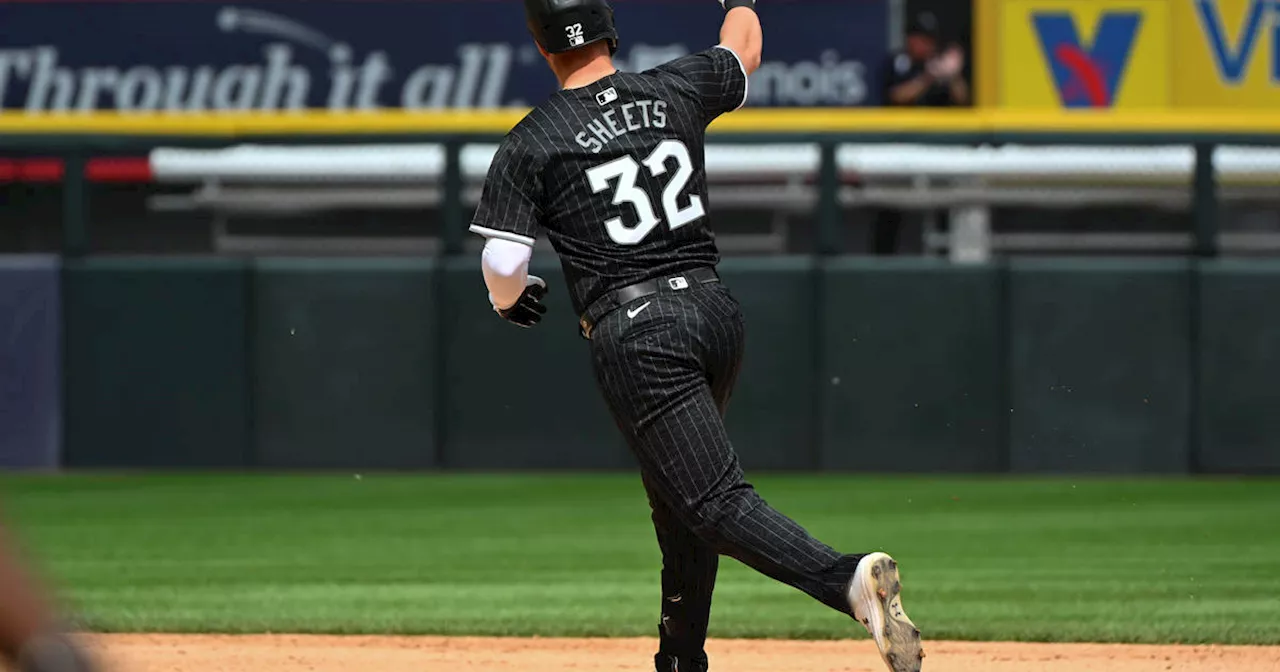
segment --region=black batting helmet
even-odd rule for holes
[[[618,39],[612,8],[607,0],[524,0],[529,28],[538,43],[549,53],[561,53],[603,40],[608,40],[611,53],[616,53]]]

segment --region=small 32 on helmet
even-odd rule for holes
[[[613,10],[607,0],[524,0],[529,29],[538,43],[548,53],[561,53],[582,47],[603,40],[607,40],[612,54],[617,52],[618,36],[615,25]]]

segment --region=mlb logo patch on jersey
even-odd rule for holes
[[[596,97],[598,104],[602,106],[613,102],[618,99],[618,94],[615,87],[611,87],[597,94]]]

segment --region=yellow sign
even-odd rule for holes
[[[995,44],[999,49],[979,49],[980,104],[1019,109],[1038,108],[1154,108],[1268,110],[1280,113],[1280,0],[975,0],[979,45]]]
[[[1233,107],[1269,108],[1280,115],[1280,0],[1178,0],[1173,2],[1174,26],[1171,53],[1177,79],[1173,104],[1180,107]]]
[[[1167,0],[1128,0],[1113,2],[1097,0],[1004,0],[999,17],[1000,53],[998,101],[1001,106],[1020,108],[1116,108],[1165,107],[1171,100],[1168,60],[1169,14]]]

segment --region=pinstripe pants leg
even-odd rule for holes
[[[596,377],[613,415],[640,464],[650,499],[666,506],[654,508],[662,544],[662,517],[673,516],[711,552],[730,556],[771,577],[799,589],[840,612],[851,613],[844,591],[860,556],[841,554],[811,536],[798,524],[769,506],[746,480],[725,428],[722,416],[738,372],[744,345],[744,329],[737,303],[722,285],[710,285],[647,297],[648,307],[631,318],[620,308],[596,324],[591,341]],[[680,553],[670,562],[664,545],[664,566],[673,565],[670,573],[679,576],[672,585],[705,582],[708,611],[711,586],[703,564],[679,562]],[[699,554],[674,532],[668,535],[669,545],[684,546],[689,558]]]
[[[652,511],[652,517],[663,561],[661,576],[662,597],[659,628],[659,648],[656,660],[658,670],[671,669],[671,665],[662,661],[674,659],[681,661],[678,670],[693,672],[706,669],[707,661],[704,649],[719,558],[718,553],[695,534],[664,501],[657,486],[646,476],[642,475]]]
[[[658,670],[671,669],[670,663],[664,665],[664,658],[682,661],[678,669],[693,672],[707,667],[705,648],[713,592],[718,568],[719,554],[683,523],[665,502],[651,479],[642,475],[653,513],[652,517],[663,557],[661,617],[659,627]],[[741,356],[740,349],[738,360],[708,381],[720,416],[724,418],[736,382]]]

